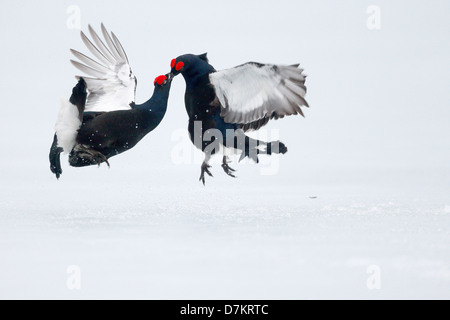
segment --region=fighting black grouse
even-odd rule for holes
[[[201,174],[200,179],[205,185],[205,173],[211,176],[209,161],[212,155],[223,152],[223,160],[222,169],[233,178],[235,170],[229,167],[228,151],[241,152],[241,160],[248,157],[258,163],[258,154],[283,154],[287,152],[286,146],[278,141],[268,143],[248,137],[245,133],[249,131],[260,129],[272,119],[278,119],[286,116],[299,114],[303,116],[302,106],[309,107],[304,97],[307,90],[305,84],[306,76],[298,65],[275,65],[250,62],[228,70],[216,71],[214,67],[210,65],[206,54],[199,55],[187,54],[171,60],[171,74],[175,76],[181,73],[186,81],[185,104],[189,119],[189,134],[194,145],[205,153],[205,159],[201,167]]]
[[[84,63],[71,60],[73,65],[91,77],[78,76],[79,82],[73,90],[72,95],[69,101],[63,101],[55,128],[56,132],[49,156],[51,171],[59,178],[62,173],[60,158],[62,152],[69,153],[69,162],[71,166],[80,167],[107,163],[109,167],[108,159],[132,148],[146,135],[158,126],[166,113],[172,78],[170,74],[160,76],[155,79],[153,96],[146,102],[142,104],[135,104],[136,77],[132,72],[125,51],[114,33],[109,34],[102,23],[101,27],[105,43],[89,25],[89,30],[96,47],[82,31],[81,37],[86,46],[99,61],[98,62],[75,50],[71,50],[74,56]]]

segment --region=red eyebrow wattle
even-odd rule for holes
[[[154,84],[158,83],[158,85],[162,85],[163,83],[167,78],[165,75],[161,75],[159,76],[155,79]]]
[[[171,68],[174,68],[176,64],[176,59],[173,59],[171,62]]]
[[[176,65],[176,71],[179,71],[183,68],[184,64],[183,62],[178,62]]]

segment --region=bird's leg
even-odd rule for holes
[[[205,155],[205,159],[201,167],[201,175],[199,181],[201,181],[205,186],[205,173],[212,177],[214,176],[212,174],[209,169],[210,168],[212,167],[209,165],[209,161],[211,157],[210,155],[206,154]]]
[[[241,155],[239,161],[240,162],[247,157],[251,159],[257,163],[259,163],[258,155],[259,153],[259,148],[264,142],[251,138],[246,135],[242,129],[239,129],[234,132],[234,139],[232,147],[233,148],[241,151]],[[227,145],[230,146],[229,142]]]
[[[236,170],[232,168],[228,165],[230,162],[228,158],[229,157],[225,155],[223,158],[223,162],[222,167],[225,173],[230,176],[234,178],[236,178],[236,175],[235,177],[234,173]]]

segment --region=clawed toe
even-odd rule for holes
[[[97,163],[99,167],[100,167],[102,163],[106,163],[109,169],[110,167],[110,165],[108,160],[102,153],[92,150],[90,155],[94,162]]]
[[[110,168],[110,165],[108,160],[102,153],[98,153],[96,156],[98,163],[99,168],[102,162],[103,164],[103,162],[107,164],[108,168]]]
[[[229,166],[230,161],[229,161],[227,156],[224,156],[223,158],[222,167],[225,173],[231,177],[236,178],[236,177],[233,173],[237,171]]]
[[[223,162],[222,167],[225,173],[231,177],[236,178],[236,175],[235,177],[234,172],[236,172],[236,170],[232,168],[227,164],[229,163],[224,163]]]
[[[209,168],[211,168],[211,166],[206,164],[203,164],[201,168],[201,175],[199,181],[201,181],[203,184],[204,185],[206,184],[205,177],[205,173],[207,174],[211,177],[213,177],[212,173],[210,172]]]

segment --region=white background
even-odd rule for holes
[[[64,298],[241,299],[358,298],[450,298],[450,138],[450,90],[449,1],[441,1],[205,1],[4,1],[0,5],[1,72],[0,163],[0,298]],[[48,154],[61,95],[68,97],[75,82],[69,47],[87,53],[77,31],[67,28],[68,6],[75,4],[80,8],[82,30],[90,23],[98,30],[101,22],[116,33],[126,50],[138,82],[137,102],[145,101],[152,94],[154,77],[168,72],[170,60],[181,54],[207,52],[215,69],[224,69],[250,61],[286,64],[301,63],[309,76],[306,118],[294,117],[269,124],[268,130],[276,129],[290,150],[281,160],[277,175],[261,176],[261,166],[232,163],[240,176],[235,180],[226,176],[217,163],[205,189],[199,182],[200,163],[174,165],[171,153],[178,143],[172,136],[187,129],[187,116],[183,106],[184,82],[181,77],[174,80],[166,119],[133,150],[110,160],[112,167],[71,169],[64,158],[63,176],[58,182],[49,171]],[[368,5],[378,5],[381,10],[381,31],[366,28]],[[66,269],[73,264],[81,268],[81,290],[68,290]],[[381,290],[368,290],[366,269],[373,264],[381,268]]]

